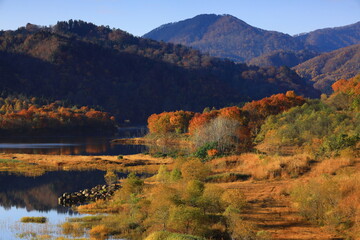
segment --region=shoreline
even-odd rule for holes
[[[35,154],[13,153],[0,153],[0,172],[10,172],[38,176],[43,174],[48,171],[66,171],[79,170],[83,171],[90,170],[99,170],[106,171],[111,170],[115,171],[156,173],[160,165],[170,165],[173,163],[173,159],[169,158],[156,158],[149,155],[142,154],[122,155],[121,159],[116,156],[111,156],[107,155],[99,156],[71,155],[57,155]]]
[[[111,143],[116,144],[135,145],[157,145],[161,146],[166,145],[176,145],[193,147],[193,142],[182,139],[165,137],[163,138],[154,138],[136,137],[134,138],[124,138],[114,139],[110,141]]]

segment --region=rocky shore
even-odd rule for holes
[[[98,185],[90,189],[86,189],[71,193],[65,193],[61,195],[58,199],[58,201],[59,205],[68,206],[72,206],[87,203],[101,199],[106,199],[110,197],[114,194],[116,190],[120,188],[120,185],[114,184],[110,185]]]

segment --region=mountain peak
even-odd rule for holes
[[[191,18],[180,21],[164,24],[157,28],[144,35],[143,37],[152,39],[157,40],[161,40],[167,42],[172,42],[186,44],[199,39],[204,34],[205,34],[208,28],[218,22],[226,23],[235,22],[240,25],[249,26],[248,24],[241,20],[231,15],[227,14],[218,15],[216,14],[201,14]],[[180,41],[172,38],[175,35],[179,35],[177,36],[184,37]]]
[[[163,25],[156,29],[144,35],[145,38],[150,38],[155,40],[175,43],[193,47],[217,57],[226,58],[239,62],[248,60],[252,58],[271,51],[276,50],[281,46],[285,46],[285,50],[301,50],[298,42],[289,35],[272,31],[268,31],[254,27],[239,19],[229,14],[218,15],[214,14],[201,14],[189,19],[173,23]]]

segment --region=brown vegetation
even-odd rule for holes
[[[67,171],[74,170],[85,170],[94,169],[106,171],[109,170],[123,171],[127,172],[131,171],[140,172],[155,173],[161,164],[169,164],[173,163],[173,159],[169,158],[157,158],[141,154],[127,155],[122,159],[120,159],[116,156],[88,156],[66,155],[52,155],[30,154],[0,154],[0,158],[5,160],[0,161],[0,171],[13,172],[32,176],[41,175],[47,171],[52,171],[63,170]]]

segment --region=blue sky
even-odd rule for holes
[[[108,25],[115,28],[119,28],[135,35],[140,36],[165,23],[178,21],[204,13],[230,14],[256,27],[284,32],[292,35],[321,28],[347,25],[360,21],[360,0],[0,0],[0,30],[16,29],[29,23],[41,25],[52,25],[59,21],[74,19],[79,19],[101,25]]]

